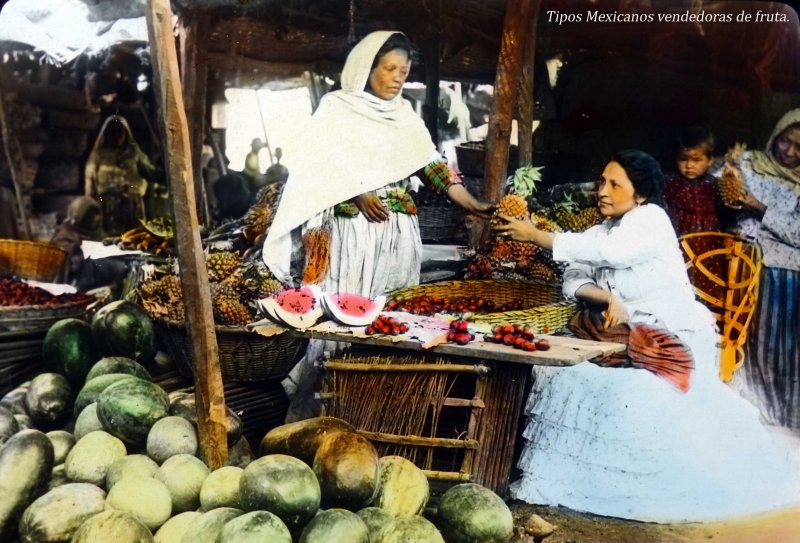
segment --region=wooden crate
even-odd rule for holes
[[[444,358],[425,355],[368,356],[364,351],[351,356],[325,362],[327,376],[323,385],[324,414],[341,418],[353,424],[362,434],[373,442],[381,455],[400,455],[414,462],[433,481],[459,482],[474,481],[502,494],[507,491],[519,418],[519,406],[523,400],[529,368],[523,365],[495,363],[490,361]]]

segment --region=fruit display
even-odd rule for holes
[[[458,314],[468,312],[490,313],[511,311],[523,309],[524,305],[522,301],[517,299],[498,304],[485,298],[477,296],[455,297],[449,297],[422,295],[420,296],[389,301],[385,307],[385,311],[402,311],[415,314],[426,315],[433,315],[437,313],[454,313]]]
[[[150,221],[142,221],[141,225],[128,230],[122,233],[118,238],[114,238],[119,248],[126,250],[138,250],[154,254],[158,256],[169,256],[173,253],[172,240],[174,236],[174,227],[169,219],[163,218],[158,218]]]
[[[30,285],[19,279],[8,277],[0,277],[0,307],[23,306],[42,306],[53,307],[71,304],[89,303],[93,299],[90,295],[83,293],[71,293],[55,295],[39,287]]]
[[[347,326],[366,326],[374,321],[383,308],[386,302],[386,296],[379,296],[374,299],[353,294],[338,292],[327,292],[322,294],[322,305],[325,312],[332,319]]]
[[[317,323],[324,313],[321,302],[322,295],[318,288],[310,285],[298,288],[290,288],[283,290],[272,297],[259,300],[259,305],[268,316],[278,323],[298,329],[305,329]]]
[[[409,328],[407,324],[401,322],[390,316],[381,315],[376,319],[367,327],[365,332],[367,335],[382,334],[396,336],[408,332]]]
[[[469,322],[462,319],[457,319],[450,323],[446,341],[460,345],[465,345],[475,339],[475,335],[469,332]]]
[[[746,149],[746,145],[741,143],[737,143],[727,152],[724,158],[724,165],[722,169],[718,183],[718,191],[723,202],[729,205],[735,205],[746,196],[746,191],[741,172],[738,166],[740,160]]]
[[[502,344],[526,351],[548,350],[550,346],[549,342],[545,339],[536,340],[534,333],[530,330],[517,324],[504,324],[493,327],[492,333],[484,335],[484,341],[492,343]]]

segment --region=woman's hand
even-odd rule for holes
[[[545,249],[552,249],[554,236],[553,234],[536,228],[529,219],[522,220],[500,214],[498,218],[505,222],[495,225],[493,229],[501,235],[516,241],[531,242]]]
[[[464,209],[469,213],[488,220],[492,215],[496,206],[489,202],[478,201],[461,183],[452,183],[447,190],[447,194],[450,199]]]
[[[360,212],[364,214],[368,221],[373,222],[385,222],[389,217],[389,212],[383,205],[379,197],[374,192],[368,192],[355,197],[353,200]]]
[[[608,305],[607,309],[604,313],[605,319],[604,325],[606,328],[621,324],[626,324],[629,320],[629,316],[623,305],[609,290],[608,293]]]

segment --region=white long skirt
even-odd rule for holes
[[[330,269],[323,286],[324,290],[353,293],[374,298],[400,288],[419,283],[422,254],[422,246],[417,216],[390,211],[387,221],[377,223],[369,222],[362,213],[353,218],[335,217],[331,222],[332,231]]]
[[[707,521],[770,510],[800,503],[800,485],[795,452],[779,442],[758,422],[758,410],[716,377],[714,334],[710,328],[707,332],[680,335],[692,349],[698,367],[693,374],[690,391],[684,394],[647,370],[630,368],[606,368],[588,362],[567,368],[535,367],[533,371],[534,384],[525,409],[528,420],[524,433],[525,445],[519,464],[524,476],[511,485],[512,497],[531,503],[564,507],[600,515],[655,522]]]

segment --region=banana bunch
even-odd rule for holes
[[[142,226],[138,226],[121,234],[119,238],[118,245],[120,248],[130,250],[139,250],[161,256],[167,256],[171,254],[171,248],[168,240],[156,236],[151,233]]]

